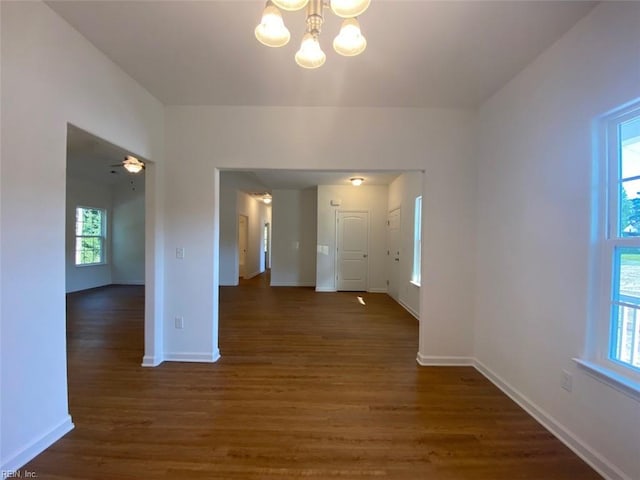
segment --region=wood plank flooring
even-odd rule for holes
[[[76,428],[24,468],[44,479],[277,479],[582,480],[599,479],[596,473],[472,368],[427,368],[416,366],[418,328],[416,320],[384,294],[364,294],[366,306],[358,304],[355,293],[318,293],[306,288],[267,288],[264,275],[234,287],[221,287],[220,340],[222,359],[216,364],[166,363],[156,368],[140,368],[143,343],[143,288],[115,286],[68,295],[68,344],[70,409]]]

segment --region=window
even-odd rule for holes
[[[631,382],[633,389],[639,391],[640,385],[640,104],[636,104],[605,119],[602,135],[603,140],[601,174],[607,189],[600,198],[607,207],[601,209],[599,227],[599,276],[601,282],[597,292],[600,302],[596,320],[593,350],[596,364],[612,373],[612,378],[621,378],[622,383]]]
[[[102,264],[106,262],[105,252],[106,211],[98,208],[78,207],[76,209],[75,236],[75,265],[89,265]]]
[[[607,257],[611,259],[611,282],[612,286],[609,349],[609,359],[622,365],[640,371],[640,318],[638,314],[640,307],[640,111],[633,110],[610,122],[607,137],[609,160],[609,168],[615,183],[610,182],[609,196],[610,216],[607,244]]]
[[[414,217],[414,252],[413,259],[412,282],[420,287],[421,279],[421,251],[422,247],[421,240],[421,224],[422,216],[421,212],[422,208],[422,197],[418,196],[415,200]]]

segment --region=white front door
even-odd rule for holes
[[[387,267],[388,289],[388,294],[397,301],[399,298],[400,267],[400,260],[401,218],[401,210],[398,208],[388,213],[387,232]]]
[[[239,275],[243,279],[246,275],[246,259],[247,255],[248,235],[248,217],[243,215],[239,215],[238,222],[238,253]]]
[[[358,291],[366,291],[368,284],[368,212],[337,212],[337,290]]]

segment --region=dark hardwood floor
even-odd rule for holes
[[[416,365],[418,322],[384,294],[364,294],[366,306],[358,304],[355,293],[318,293],[306,288],[267,288],[264,275],[234,287],[221,287],[220,340],[222,359],[216,364],[167,363],[155,368],[140,368],[143,351],[143,288],[116,286],[68,295],[69,402],[75,429],[25,467],[43,479],[313,479],[546,480],[587,480],[601,477],[472,368],[426,368]]]

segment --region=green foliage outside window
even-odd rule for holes
[[[78,207],[76,210],[76,226],[75,265],[97,264],[104,263],[104,237],[105,211],[100,209]]]

